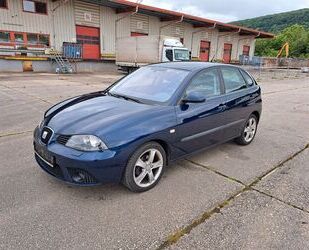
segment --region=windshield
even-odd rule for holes
[[[183,61],[190,60],[189,55],[189,51],[187,50],[176,49],[174,50],[175,54],[175,60],[179,60]]]
[[[184,79],[189,73],[188,71],[161,67],[145,67],[139,69],[121,80],[114,86],[109,90],[109,94],[125,96],[141,100],[149,100],[149,101],[162,103],[166,102],[170,99],[181,84]]]

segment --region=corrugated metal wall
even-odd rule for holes
[[[0,30],[17,31],[21,32],[49,34],[50,38],[51,46],[56,46],[57,49],[61,49],[62,43],[64,41],[72,42],[75,38],[74,16],[73,5],[72,0],[70,0],[66,3],[62,3],[60,7],[56,8],[59,4],[58,2],[53,3],[52,1],[40,0],[40,2],[47,2],[48,14],[46,15],[31,13],[23,12],[22,0],[8,0],[9,9],[0,9]],[[54,32],[55,34],[55,41],[54,38]],[[53,12],[53,8],[55,11]]]
[[[126,37],[130,36],[130,17],[127,13],[117,14],[117,19],[118,21],[116,22],[117,32],[117,37]]]
[[[86,2],[75,0],[74,6],[75,12],[75,23],[78,25],[83,25],[93,27],[100,27],[100,10],[99,5],[93,4]]]
[[[219,36],[218,48],[216,56],[217,59],[221,60],[223,57],[223,51],[224,45],[225,43],[232,44],[232,49],[231,60],[238,60],[237,52],[237,48],[238,44],[239,36],[238,34],[225,32],[226,33],[220,33]]]
[[[174,37],[183,38],[184,36],[184,27],[183,23],[175,24],[177,23],[171,23],[171,24],[163,28],[162,27],[161,33],[162,35]]]
[[[115,42],[116,44],[115,37],[115,24],[117,17],[117,16],[114,9],[106,7],[101,6],[100,9],[100,13],[101,19],[100,23],[101,45],[101,51],[103,58],[107,59],[116,57],[115,56]]]
[[[60,50],[63,42],[76,42],[76,24],[94,27],[100,27],[101,51],[103,57],[114,56],[116,48],[115,31],[117,28],[117,37],[129,37],[131,32],[135,32],[146,33],[150,35],[164,35],[170,37],[184,38],[184,43],[187,48],[192,49],[192,57],[199,57],[199,48],[201,40],[211,41],[211,47],[210,58],[213,58],[216,53],[216,59],[222,59],[224,42],[233,44],[232,55],[232,59],[236,60],[242,52],[243,45],[250,45],[250,56],[254,54],[255,41],[254,37],[248,37],[248,39],[244,39],[237,34],[218,32],[218,30],[209,30],[205,29],[200,32],[189,23],[161,22],[157,17],[138,14],[131,16],[128,13],[116,14],[114,9],[85,2],[78,0],[70,0],[66,3],[61,2],[61,4],[58,8],[60,1],[52,2],[52,0],[39,0],[37,1],[48,2],[48,15],[28,13],[22,11],[22,0],[8,0],[9,9],[0,9],[0,30],[3,30],[49,34],[50,36],[51,45]],[[218,33],[220,36],[217,49],[217,45]],[[191,46],[192,38],[193,33],[193,43]]]
[[[0,9],[0,29],[3,30],[19,31],[23,32],[44,33],[49,33],[52,29],[52,20],[50,14],[46,15],[38,14],[23,12],[22,0],[8,0],[8,9]],[[52,8],[51,4],[48,3],[47,8],[48,6],[48,13],[51,13]],[[40,0],[40,2],[47,2],[46,0]]]
[[[237,54],[237,58],[239,58],[239,55],[242,55],[243,51],[243,47],[244,45],[249,46],[250,46],[250,52],[249,56],[253,56],[254,55],[255,43],[255,37],[253,36],[241,36],[243,37],[239,37],[238,48]]]
[[[73,0],[69,0],[65,3],[61,3],[60,7],[58,2],[53,3],[55,9],[58,5],[59,6],[54,12],[54,19],[55,39],[54,44],[57,50],[62,50],[62,46],[63,42],[76,42],[76,32],[74,16],[74,9]]]
[[[218,31],[213,29],[201,28],[202,29],[197,29],[194,31],[193,38],[194,42],[192,48],[192,57],[197,58],[199,58],[200,46],[200,42],[203,41],[201,40],[210,42],[210,57],[209,55],[210,60],[213,58],[216,52],[217,42]]]
[[[130,22],[131,32],[135,32],[139,33],[148,34],[149,32],[149,16],[139,14],[135,14],[130,17]]]
[[[159,35],[160,29],[160,21],[158,17],[150,16],[149,17],[149,35]]]

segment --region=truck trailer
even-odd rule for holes
[[[142,66],[155,63],[165,62],[186,61],[190,61],[190,52],[178,39],[174,38],[169,38],[165,36],[138,36],[136,37],[126,37],[118,38],[116,42],[116,65],[122,70],[129,73]]]

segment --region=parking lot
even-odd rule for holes
[[[245,148],[230,142],[180,161],[168,167],[159,185],[146,193],[136,194],[119,185],[109,185],[85,188],[68,186],[45,174],[35,163],[32,146],[32,131],[42,118],[46,109],[61,100],[72,96],[104,89],[121,75],[86,74],[57,76],[52,74],[1,74],[0,76],[0,221],[0,249],[7,249],[169,249],[263,249],[267,248],[300,249],[309,249],[309,77],[304,75],[296,77],[277,79],[264,77],[260,84],[263,90],[263,112],[255,142]]]

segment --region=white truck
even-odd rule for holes
[[[139,36],[135,37],[128,37],[118,38],[116,42],[116,64],[120,69],[129,73],[142,66],[155,63],[163,62],[186,61],[190,60],[190,53],[188,49],[177,39],[173,38],[168,38],[164,36]]]

